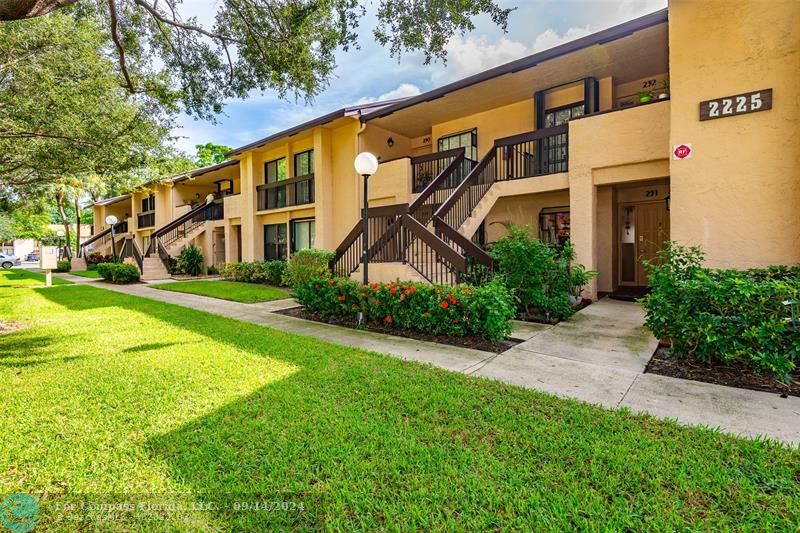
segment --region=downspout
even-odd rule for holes
[[[354,208],[357,214],[356,218],[357,220],[361,219],[361,213],[363,202],[363,193],[359,194],[361,190],[360,185],[361,176],[359,176],[354,171],[354,190],[358,192],[354,196],[355,201]],[[359,116],[352,118],[359,120],[359,125],[356,133],[355,150],[357,156],[362,150],[361,136],[366,130],[367,125],[360,113]]]

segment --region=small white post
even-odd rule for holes
[[[52,286],[52,271],[51,269],[47,269],[46,272],[46,286]]]

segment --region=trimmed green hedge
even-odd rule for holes
[[[139,281],[140,277],[139,271],[135,265],[120,263],[115,263],[101,263],[97,265],[97,271],[99,275],[107,281],[117,284],[127,284]]]
[[[287,266],[282,278],[283,284],[289,287],[294,288],[299,285],[304,284],[313,279],[331,277],[330,262],[334,259],[335,253],[331,251],[319,249],[306,249],[296,252],[288,261]]]
[[[219,274],[224,279],[230,281],[265,284],[276,286],[281,286],[283,274],[286,268],[286,261],[278,260],[272,260],[270,261],[240,262],[236,263],[225,263],[218,265]]]
[[[656,261],[647,263],[650,273],[649,281],[653,291],[640,302],[646,311],[646,325],[657,337],[669,343],[671,354],[676,357],[689,357],[705,363],[722,363],[741,362],[757,371],[771,374],[785,382],[800,360],[800,331],[792,331],[787,320],[791,312],[783,302],[800,300],[800,265],[770,267],[766,269],[736,270],[711,269],[702,267],[703,253],[698,247],[683,247],[673,242],[667,244]]]
[[[342,317],[353,316],[362,311],[368,321],[386,326],[417,330],[427,333],[453,336],[476,335],[493,340],[500,340],[511,334],[511,322],[515,314],[515,303],[511,293],[500,280],[494,280],[480,287],[465,286],[436,286],[425,283],[399,282],[365,285],[350,279],[338,278],[313,278],[294,287],[294,293],[299,303],[309,310],[325,316]]]

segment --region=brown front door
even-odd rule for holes
[[[664,202],[655,202],[653,203],[640,204],[635,206],[636,225],[637,263],[637,285],[642,286],[647,285],[647,271],[643,263],[644,260],[652,261],[657,258],[657,254],[664,246],[664,242],[669,240],[669,216]]]

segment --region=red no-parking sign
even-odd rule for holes
[[[691,158],[693,152],[691,144],[681,144],[673,146],[673,160],[682,160]]]

